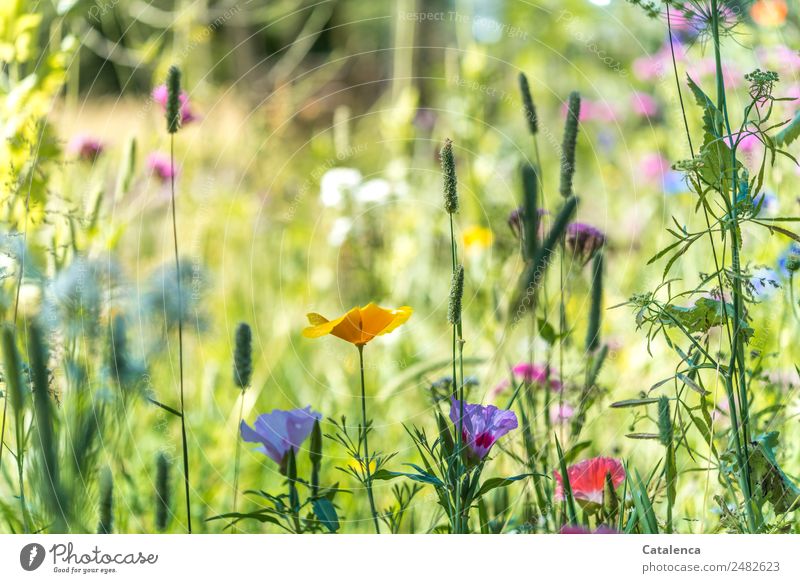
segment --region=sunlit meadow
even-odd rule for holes
[[[798,137],[800,133],[800,9],[785,0],[634,0],[239,1],[5,0],[0,7],[1,336],[0,533],[798,533],[800,505],[799,297],[793,278],[800,269]]]

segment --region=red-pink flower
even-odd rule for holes
[[[558,391],[562,389],[562,385],[558,378],[558,372],[546,365],[541,364],[523,363],[519,363],[512,368],[512,372],[515,379],[521,380],[529,384],[548,385],[552,391]],[[503,379],[495,388],[493,392],[495,395],[501,392],[509,386],[511,382],[507,379]]]
[[[72,153],[77,155],[81,159],[92,162],[104,151],[104,145],[99,139],[89,136],[80,134],[74,137],[69,143],[68,150]]]
[[[181,91],[179,95],[181,119],[181,124],[185,125],[197,119],[197,117],[192,111],[188,96],[185,91]],[[152,96],[155,101],[161,105],[162,109],[166,111],[168,96],[168,91],[166,85],[160,85],[153,90]]]
[[[596,457],[578,463],[567,468],[567,473],[574,500],[584,503],[602,504],[607,473],[611,475],[612,484],[616,488],[625,480],[626,474],[622,463],[617,459],[606,457]],[[556,481],[555,500],[564,500],[563,485],[563,480],[560,472],[554,471],[554,477]]]
[[[177,167],[173,166],[168,155],[158,152],[153,152],[148,157],[147,162],[147,166],[156,177],[162,181],[166,181],[178,175],[178,171]]]

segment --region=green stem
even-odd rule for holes
[[[178,301],[178,332],[179,368],[181,427],[185,494],[187,517],[187,524],[188,534],[192,533],[188,448],[185,417],[184,385],[183,348],[183,316],[181,274],[178,246],[175,191],[175,180],[174,171],[171,171],[171,198],[173,235]],[[170,159],[171,169],[174,170],[174,134],[170,136]]]
[[[463,350],[461,358],[461,369],[462,375],[460,383],[457,373],[457,350],[459,339],[458,326],[454,324],[452,334],[452,396],[460,400],[460,411],[459,420],[456,432],[455,449],[457,472],[457,478],[455,486],[455,522],[453,526],[454,534],[461,534],[462,479],[463,471],[462,453],[463,445],[462,441],[463,425],[463,387]],[[452,272],[455,273],[457,265],[457,248],[455,239],[453,215],[449,213],[449,221],[451,245]]]
[[[240,428],[243,418],[244,399],[246,388],[241,391],[240,399],[239,418],[236,428],[236,445],[234,471],[234,482],[233,486],[234,490],[233,507],[234,513],[237,509],[238,496],[241,450]]]
[[[361,410],[362,416],[361,431],[364,444],[364,470],[366,474],[366,487],[371,511],[375,528],[377,534],[380,534],[380,527],[372,490],[372,479],[370,467],[371,460],[368,445],[368,429],[366,409],[366,400],[365,381],[363,351],[364,345],[357,345],[359,354],[361,389]]]
[[[733,345],[731,347],[731,373],[738,372],[739,403],[741,412],[742,454],[742,467],[746,514],[751,532],[759,532],[761,520],[756,520],[756,510],[752,500],[752,485],[750,473],[748,449],[750,416],[747,390],[743,330],[743,296],[741,282],[740,237],[736,199],[738,191],[738,171],[736,165],[736,145],[732,144],[731,152],[732,172],[730,203],[730,214],[732,243],[731,248],[732,255],[731,264],[733,283],[734,323]],[[711,0],[712,18],[712,30],[715,58],[717,93],[717,107],[722,113],[726,134],[732,136],[727,107],[721,57],[719,27],[719,15],[718,0]],[[735,427],[737,434],[740,429]]]

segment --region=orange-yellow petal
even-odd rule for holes
[[[342,318],[333,321],[329,321],[319,314],[315,313],[308,313],[307,318],[311,326],[305,328],[302,332],[303,336],[309,338],[317,338],[329,334]]]
[[[379,335],[388,334],[406,322],[410,318],[413,313],[413,309],[408,306],[403,306],[396,309],[392,310],[393,318],[391,323],[381,331]]]
[[[363,343],[362,336],[362,321],[359,308],[353,308],[335,322],[337,322],[330,334],[357,345]]]
[[[358,307],[352,309],[340,318],[329,321],[318,313],[308,313],[307,317],[311,325],[303,330],[302,335],[309,338],[316,338],[330,334],[357,345],[364,345],[377,336],[389,333],[408,320],[413,311],[410,307],[405,306],[395,309],[386,309],[371,303],[362,308]]]

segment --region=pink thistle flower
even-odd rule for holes
[[[198,119],[192,110],[189,100],[188,95],[185,91],[181,91],[179,95],[181,119],[181,125],[186,125]],[[162,84],[155,88],[152,93],[152,98],[161,106],[163,111],[166,112],[166,109],[168,97],[168,90],[166,86]]]
[[[252,428],[242,421],[240,427],[242,439],[246,442],[262,444],[255,450],[264,454],[277,463],[283,465],[287,453],[292,449],[296,452],[300,446],[310,434],[316,421],[321,419],[321,414],[312,411],[310,405],[303,409],[281,410],[276,409],[269,413],[260,415],[256,420]]]
[[[178,175],[179,171],[177,167],[173,166],[168,155],[158,152],[153,152],[148,156],[146,164],[148,168],[160,181],[165,182]]]
[[[516,415],[513,411],[500,409],[492,405],[486,406],[464,403],[463,407],[462,440],[478,460],[483,459],[497,440],[512,430],[518,427],[518,421]],[[461,410],[461,402],[451,397],[451,403],[450,418],[457,431]]]
[[[67,149],[72,153],[77,155],[81,159],[86,161],[93,162],[100,156],[104,150],[104,145],[99,139],[85,135],[76,135],[70,142]]]
[[[587,503],[602,504],[606,479],[606,475],[611,475],[612,484],[616,488],[625,480],[626,474],[622,463],[617,459],[606,457],[596,457],[578,463],[567,468],[567,473],[573,496],[581,504]],[[553,474],[556,481],[555,499],[559,501],[564,499],[563,479],[560,472],[554,470]]]
[[[602,248],[606,241],[605,235],[598,229],[590,225],[583,223],[576,222],[568,225],[566,231],[565,241],[567,249],[578,259],[585,264],[589,262],[597,251]]]

